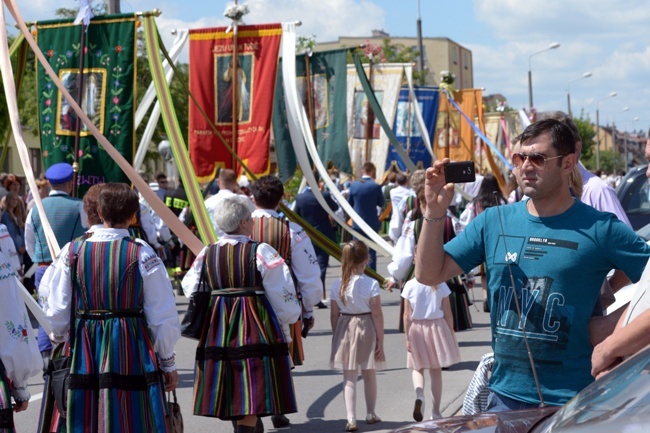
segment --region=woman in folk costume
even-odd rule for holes
[[[284,187],[280,179],[275,176],[263,176],[254,182],[251,189],[256,210],[252,212],[253,224],[253,232],[251,238],[256,241],[267,243],[275,249],[285,261],[290,270],[302,308],[302,318],[291,325],[291,337],[290,352],[294,365],[302,365],[304,360],[302,340],[314,323],[313,312],[314,305],[320,302],[323,289],[318,262],[311,241],[303,228],[277,213],[277,209],[284,195]],[[287,427],[291,421],[284,415],[272,415],[271,420],[275,428]]]
[[[40,287],[49,294],[46,314],[53,328],[52,340],[63,343],[69,333],[71,313],[75,315],[70,382],[66,420],[67,432],[166,432],[164,391],[174,390],[178,381],[173,348],[180,336],[180,327],[172,289],[163,265],[150,246],[140,240],[129,238],[128,225],[139,207],[137,194],[124,183],[109,183],[100,187],[97,212],[104,222],[104,228],[98,228],[87,238],[82,237],[66,245],[44,276]]]
[[[253,218],[245,198],[235,196],[224,199],[215,211],[215,221],[226,234],[216,243],[208,246],[200,253],[181,284],[188,299],[204,283],[212,292],[210,310],[199,341],[196,356],[194,395],[194,414],[236,421],[238,433],[253,433],[258,417],[276,414],[289,414],[297,411],[291,375],[292,366],[288,346],[290,342],[290,325],[298,319],[301,309],[288,268],[275,249],[267,244],[252,241]]]
[[[0,314],[0,321],[3,325],[0,329],[0,433],[15,433],[13,412],[20,412],[27,409],[30,395],[27,389],[27,382],[30,377],[42,372],[42,361],[24,302],[20,296],[15,273],[3,253],[0,253]],[[15,402],[12,406],[12,396]]]
[[[421,210],[422,203],[425,203],[424,188],[422,184],[416,191],[418,206],[409,213],[405,220],[403,232],[395,245],[393,258],[387,269],[391,276],[388,287],[390,291],[396,285],[397,280],[408,281],[414,277],[414,261],[416,245],[422,226],[425,222]],[[472,327],[471,316],[468,308],[469,304],[467,293],[460,276],[446,281],[451,292],[450,299],[453,315],[454,331],[464,330]],[[454,237],[453,224],[451,218],[447,215],[444,236],[445,243]],[[400,330],[402,329],[405,309],[405,299],[400,297],[400,316],[399,320]]]

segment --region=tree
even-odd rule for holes
[[[384,38],[381,46],[367,41],[364,48],[358,48],[359,52],[363,54],[361,58],[363,63],[369,63],[371,56],[375,63],[407,63],[412,64],[417,62],[420,52],[414,47],[408,47],[403,44],[397,43],[391,43],[390,38]],[[413,73],[414,85],[425,85],[426,71],[422,72],[414,68]],[[353,63],[351,52],[348,52],[348,63]]]
[[[577,128],[581,138],[582,144],[581,159],[587,168],[591,170],[595,169],[595,161],[593,161],[593,165],[591,165],[594,158],[595,134],[594,127],[588,116],[585,118],[584,109],[581,113],[579,118],[573,117],[573,120]]]

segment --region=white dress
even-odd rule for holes
[[[435,290],[412,279],[406,283],[401,295],[404,299],[408,300],[412,307],[411,326],[407,335],[411,351],[407,353],[407,367],[417,370],[424,369],[437,369],[450,366],[460,361],[459,347],[453,331],[449,326],[444,316],[442,305],[443,299],[452,293],[445,283],[439,284]]]
[[[381,370],[386,369],[386,362],[375,359],[375,352],[377,336],[371,314],[370,299],[380,295],[378,282],[364,275],[353,275],[345,292],[341,294],[340,279],[333,284],[331,292],[331,301],[336,303],[341,311],[333,337],[330,358],[330,367],[334,369],[353,370],[360,368],[364,370],[370,369]],[[341,296],[345,297],[345,305],[341,300]]]

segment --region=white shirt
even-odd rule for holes
[[[237,196],[243,197],[247,199],[247,203],[251,212],[255,211],[255,206],[247,196],[242,194],[237,194],[227,189],[220,189],[218,193],[212,196],[205,200],[205,205],[210,219],[216,232],[218,238],[224,237],[225,232],[219,228],[215,218],[215,212],[218,207],[220,202],[224,199],[228,197]]]
[[[35,229],[33,225],[31,216],[35,209],[38,209],[34,206],[29,212],[26,219],[25,228],[25,248],[30,257],[34,257],[36,238]],[[87,216],[83,207],[83,201],[79,200],[80,223],[83,228],[88,228],[88,223]],[[49,197],[57,195],[69,195],[62,191],[54,190],[49,191]],[[44,216],[40,217],[44,219]]]
[[[0,224],[0,251],[1,251],[13,270],[16,272],[20,271],[22,268],[20,261],[19,254],[16,249],[13,241],[9,233],[7,228],[4,224]]]
[[[370,303],[370,299],[380,295],[379,286],[377,281],[364,275],[353,275],[343,295],[345,298],[345,306],[341,301],[341,278],[337,279],[332,285],[330,297],[332,302],[336,302],[339,307],[341,313],[346,314],[362,314],[371,312]]]
[[[143,307],[146,320],[153,337],[156,352],[164,359],[172,358],[174,354],[174,347],[180,336],[180,324],[172,288],[163,263],[148,244],[139,238],[135,240],[141,247],[139,259],[139,267],[143,282],[143,290],[144,294]],[[45,272],[39,288],[39,298],[45,301],[44,309],[47,317],[52,326],[55,340],[63,340],[69,329],[71,293],[72,284],[69,263],[69,249],[67,244],[61,251],[60,255]],[[100,228],[94,228],[93,235],[85,242],[104,242],[117,240],[129,236],[128,230],[124,229]],[[166,371],[174,370],[175,366],[166,368],[161,366]]]
[[[402,199],[397,206],[393,205],[393,212],[391,216],[389,227],[389,237],[392,241],[396,243],[402,232],[406,212],[407,198],[411,196],[415,196],[415,192],[409,188],[410,194],[402,198]]]
[[[291,240],[291,269],[296,278],[298,289],[302,297],[303,309],[303,313],[306,318],[313,317],[313,306],[320,302],[323,291],[322,281],[320,277],[320,268],[314,250],[312,242],[303,228],[295,223],[289,221],[289,225]],[[267,218],[274,217],[278,219],[279,215],[276,211],[267,209],[256,209],[252,214],[252,218]]]
[[[446,283],[439,284],[434,288],[421,284],[415,279],[411,279],[406,283],[402,292],[401,297],[409,301],[411,305],[412,311],[411,320],[430,320],[444,318],[444,312],[442,308],[442,303],[443,299],[452,293]]]
[[[300,316],[301,310],[289,269],[275,249],[265,243],[261,243],[258,247],[256,253],[256,267],[261,274],[264,291],[283,329],[285,337],[290,342],[289,326],[297,321]],[[183,279],[181,284],[183,288],[185,296],[189,299],[192,294],[197,291],[204,259],[208,247],[204,247],[199,254]],[[217,241],[219,245],[251,242],[251,239],[243,235],[234,235],[226,234]]]
[[[394,280],[401,280],[406,278],[414,259],[416,246],[415,242],[414,227],[415,223],[408,218],[408,220],[405,224],[402,235],[398,239],[393,250],[394,251],[392,260],[387,267],[388,272]]]
[[[6,257],[0,252],[0,315],[2,322],[0,329],[0,359],[6,370],[7,376],[13,383],[12,395],[22,401],[30,399],[27,387],[28,379],[42,371],[43,363],[36,342],[32,334],[32,328],[26,308],[25,303],[21,297],[16,281],[16,275],[7,261]]]

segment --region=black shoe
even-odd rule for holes
[[[258,417],[256,425],[254,431],[254,433],[264,433],[264,425],[261,418]]]
[[[328,308],[327,305],[325,305],[321,300],[319,303],[315,305],[317,308],[322,309],[326,309]]]
[[[279,415],[272,415],[271,418],[272,423],[275,429],[280,428],[287,427],[290,425],[290,421],[285,415],[281,414]]]
[[[420,399],[416,399],[415,402],[413,412],[413,417],[416,422],[420,422],[423,420],[422,409],[422,400]]]
[[[487,313],[491,312],[490,311],[490,307],[488,302],[486,301],[484,301],[483,306],[483,311]]]

